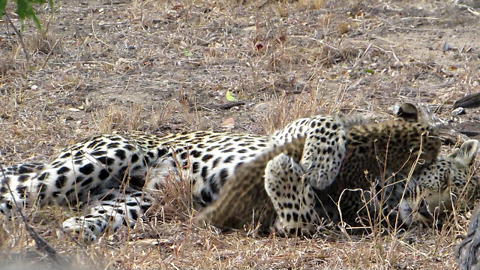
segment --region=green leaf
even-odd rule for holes
[[[4,15],[5,10],[7,2],[7,0],[0,0],[0,17]]]
[[[184,50],[184,55],[188,57],[194,55],[192,53],[186,50]]]
[[[48,0],[50,9],[51,10],[51,14],[53,17],[54,12],[54,8],[55,8],[53,0]]]
[[[230,90],[227,90],[226,95],[226,99],[229,101],[236,101],[237,99],[231,95],[231,94]]]
[[[370,69],[365,69],[366,74],[367,73],[373,74],[376,72],[374,70]]]
[[[38,4],[43,4],[47,2],[47,0],[14,0],[16,4],[17,8],[16,7],[16,12],[19,17],[21,21],[21,31],[23,31],[25,27],[25,23],[24,23],[26,19],[32,19],[39,30],[42,30],[41,23],[34,10],[33,5]],[[8,0],[0,0],[0,17],[4,16]],[[51,10],[52,17],[54,13],[54,0],[48,0],[48,3]]]
[[[28,19],[32,19],[35,23],[38,29],[42,29],[40,21],[37,16],[35,11],[33,8],[32,3],[42,4],[45,3],[45,0],[16,0],[17,4],[17,8],[16,12],[21,20],[22,22],[22,32],[24,29],[24,20],[28,18]]]

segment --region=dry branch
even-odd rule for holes
[[[454,102],[454,108],[462,107],[465,108],[472,108],[479,107],[480,105],[480,93],[476,93],[474,94],[468,95]]]
[[[464,240],[456,247],[455,253],[460,270],[470,270],[479,269],[480,265],[479,260],[480,237],[480,204],[477,204],[475,208],[470,222],[468,231],[466,235],[460,237]]]

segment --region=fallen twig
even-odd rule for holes
[[[480,16],[480,12],[478,12],[473,8],[464,4],[456,4],[460,7],[466,8],[469,12],[476,16]]]
[[[480,107],[480,93],[474,93],[476,94],[471,94],[464,97],[454,102],[454,108],[462,107],[465,108],[471,108]]]
[[[198,106],[197,110],[219,110],[217,109],[223,110],[227,110],[237,106],[245,105],[245,102],[229,102],[231,103],[221,104],[209,104]]]

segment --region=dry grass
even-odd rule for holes
[[[286,1],[261,0],[241,1],[168,1],[79,1],[58,1],[54,20],[49,23],[46,33],[41,36],[29,22],[23,35],[31,60],[27,62],[17,38],[8,24],[0,22],[0,164],[49,160],[58,150],[83,138],[97,133],[137,131],[160,134],[182,130],[222,129],[222,121],[234,118],[233,131],[267,134],[296,118],[322,113],[364,114],[385,116],[386,108],[398,102],[411,101],[445,106],[437,111],[441,117],[449,118],[449,109],[456,99],[477,91],[480,83],[478,17],[453,1],[356,1],[350,0],[334,1],[312,0]],[[454,266],[453,249],[456,235],[465,231],[466,216],[456,215],[451,225],[438,230],[415,228],[403,234],[384,233],[379,229],[368,235],[347,235],[337,230],[324,230],[318,239],[284,239],[272,235],[264,237],[249,236],[247,231],[221,233],[214,229],[199,229],[193,226],[187,187],[173,181],[160,196],[151,216],[132,230],[124,228],[87,247],[78,244],[59,232],[61,222],[75,213],[54,207],[28,213],[32,225],[58,251],[72,260],[74,267],[83,268],[253,268],[446,269]],[[43,256],[38,254],[22,223],[2,217],[0,228],[0,269],[19,259],[34,268],[49,264]],[[225,110],[218,106],[227,103],[225,96],[227,90],[245,105]],[[472,131],[479,131],[474,110],[461,118]],[[38,10],[43,21],[49,21],[49,11]],[[444,51],[445,43],[449,44],[449,51]],[[12,16],[17,27],[20,23]]]

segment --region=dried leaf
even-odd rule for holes
[[[235,122],[233,118],[228,118],[222,122],[221,127],[225,129],[230,130],[234,128]]]

